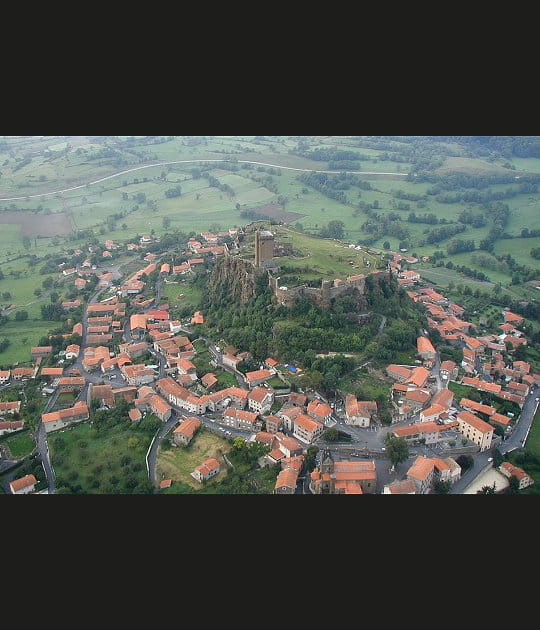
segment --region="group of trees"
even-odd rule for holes
[[[459,253],[474,251],[476,247],[475,245],[475,241],[473,240],[453,239],[447,246],[447,254],[451,255]]]
[[[320,230],[320,236],[324,238],[342,239],[344,236],[344,231],[345,225],[342,221],[338,220],[332,220],[325,226]]]
[[[426,235],[425,240],[428,244],[434,244],[440,242],[465,231],[466,227],[462,224],[452,224],[447,226],[432,229],[425,232]]]
[[[165,197],[170,198],[178,197],[182,195],[182,190],[180,185],[177,185],[177,186],[170,188],[165,191]]]

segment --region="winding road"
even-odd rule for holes
[[[39,198],[64,193],[88,187],[122,175],[144,169],[179,164],[202,163],[218,163],[229,162],[241,164],[250,164],[301,172],[311,172],[327,174],[340,174],[341,171],[329,171],[297,168],[265,163],[243,160],[234,161],[223,159],[201,159],[197,160],[185,160],[162,162],[140,166],[129,169],[80,185],[60,190],[37,194],[8,198],[0,198],[0,201],[8,201],[25,200],[35,198]],[[394,176],[407,177],[408,173],[379,172],[357,171],[344,171],[349,174],[362,175],[373,175]]]

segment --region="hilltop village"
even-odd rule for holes
[[[462,318],[465,309],[423,283],[413,267],[418,260],[390,251],[381,268],[370,268],[339,278],[322,280],[319,286],[287,286],[280,280],[279,247],[271,231],[248,227],[192,236],[181,255],[170,253],[168,245],[149,235],[121,245],[107,239],[99,249],[77,250],[58,266],[57,274],[82,295],[60,304],[69,317],[67,331],[51,337],[51,344],[28,348],[28,366],[9,366],[0,372],[0,393],[18,393],[25,384],[37,383],[43,399],[42,409],[36,419],[25,397],[0,402],[0,436],[15,434],[32,424],[46,479],[39,481],[35,474],[13,475],[8,486],[13,494],[55,493],[55,463],[46,444],[53,433],[65,432],[82,423],[93,422],[97,413],[119,411],[133,427],[151,415],[161,421],[146,455],[147,474],[155,492],[172,492],[180,481],[160,471],[160,449],[193,449],[204,434],[217,436],[233,450],[201,459],[188,471],[192,488],[208,487],[234,468],[231,453],[252,453],[252,468],[273,471],[271,491],[275,494],[397,494],[464,493],[479,476],[494,472],[497,491],[515,483],[522,489],[534,482],[527,472],[502,457],[524,443],[538,404],[536,393],[540,378],[528,363],[515,357],[527,342],[521,315],[501,309],[497,334],[479,334],[477,325]],[[227,339],[210,339],[203,336],[206,313],[196,309],[187,316],[161,295],[167,285],[189,286],[188,279],[224,258],[239,260],[258,277],[263,274],[277,302],[289,307],[302,297],[325,309],[336,297],[364,295],[368,278],[404,287],[411,302],[424,306],[430,331],[417,337],[417,360],[407,365],[389,363],[384,369],[389,388],[390,423],[382,423],[381,403],[338,391],[332,401],[314,388],[298,386],[294,378],[303,366],[280,362],[280,356],[270,356],[247,371],[239,368],[254,361],[250,353],[232,346]],[[134,255],[127,275],[112,262],[124,251]],[[437,346],[454,348],[461,361],[442,357]]]

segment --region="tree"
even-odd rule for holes
[[[28,319],[28,312],[23,310],[24,311],[17,311],[17,313],[15,315],[15,320],[18,321],[24,321]]]
[[[494,482],[493,486],[487,486],[487,485],[482,487],[478,494],[495,494],[496,489],[496,485]]]
[[[493,465],[496,469],[497,468],[504,462],[504,458],[502,454],[498,448],[494,448],[492,451],[493,459]]]
[[[385,250],[389,250],[390,248],[390,242],[386,241],[383,243],[383,247]]]
[[[168,217],[164,217],[162,223],[164,229],[168,229],[170,227],[171,223],[171,219]]]
[[[330,427],[332,428],[327,429],[324,434],[324,439],[329,442],[336,442],[339,438],[339,431],[333,427]]]
[[[390,433],[388,433],[385,438],[386,452],[393,466],[395,466],[407,460],[409,456],[409,450],[407,442],[404,438],[394,436]]]
[[[448,494],[451,488],[451,482],[449,481],[443,481],[439,480],[435,482],[434,486],[434,490],[436,494]]]
[[[472,456],[468,455],[460,455],[456,460],[456,461],[463,471],[466,471],[473,467],[474,463]]]
[[[331,220],[326,227],[321,230],[321,236],[329,238],[342,239],[344,235],[344,231],[345,225],[342,221],[336,220]]]

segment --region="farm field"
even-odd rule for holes
[[[157,466],[157,476],[159,480],[167,478],[171,478],[175,481],[188,486],[194,490],[200,490],[207,485],[214,485],[224,479],[227,475],[227,465],[223,457],[230,449],[230,444],[221,438],[202,427],[200,432],[195,436],[188,447],[178,446],[165,450],[161,447],[159,452]],[[212,457],[216,459],[221,463],[221,472],[210,480],[202,485],[192,478],[190,473],[206,459]],[[174,494],[175,484],[169,490]]]
[[[529,238],[525,239],[519,238],[497,241],[494,248],[495,253],[500,254],[510,254],[520,264],[534,267],[539,265],[540,261],[534,259],[530,256],[530,252],[532,249],[540,247],[540,237],[535,238]]]
[[[30,352],[31,346],[37,345],[41,337],[48,335],[49,331],[59,326],[57,322],[53,322],[38,320],[29,320],[21,322],[10,321],[0,328],[0,339],[7,338],[11,342],[7,349],[0,353],[0,366],[6,366],[13,365],[17,363],[27,363],[31,361]]]

